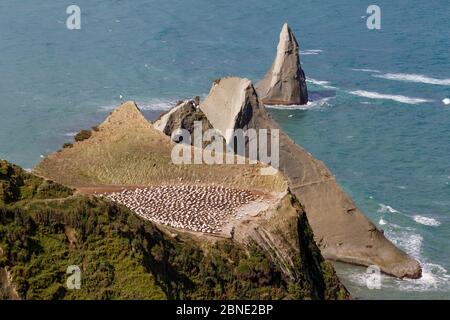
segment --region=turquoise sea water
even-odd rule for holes
[[[208,93],[212,79],[228,75],[237,75],[258,81],[272,64],[282,24],[287,21],[297,36],[302,52],[301,58],[312,101],[307,107],[285,110],[271,109],[272,114],[290,136],[329,166],[341,184],[367,216],[382,228],[391,240],[422,262],[424,270],[423,279],[402,281],[384,277],[381,290],[368,290],[365,285],[365,269],[339,265],[338,270],[343,280],[357,298],[450,298],[450,106],[441,101],[450,96],[450,11],[447,0],[413,1],[375,1],[381,8],[382,30],[367,30],[365,18],[368,3],[357,0],[338,1],[213,1],[199,0],[155,1],[63,1],[1,0],[0,5],[0,156],[30,169],[39,162],[41,156],[56,150],[79,130],[96,124],[120,103],[120,97],[136,100],[150,118],[170,107],[175,100]],[[69,31],[65,26],[66,7],[74,3],[81,7],[82,29]]]

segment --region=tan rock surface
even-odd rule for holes
[[[256,86],[257,93],[263,103],[270,105],[289,105],[296,104],[300,105],[308,103],[308,95],[304,72],[301,67],[299,55],[299,48],[298,43],[292,31],[289,27],[287,23],[285,23],[280,34],[280,38],[275,59],[271,67],[265,76]]]
[[[327,167],[298,145],[280,130],[280,170],[288,177],[290,189],[305,207],[308,218],[315,235],[315,239],[325,258],[364,266],[378,265],[383,272],[398,277],[407,277],[416,278],[421,276],[421,268],[418,262],[411,258],[406,253],[394,246],[358,208],[348,195],[343,191]],[[244,127],[263,129],[279,128],[259,101],[250,83],[246,79],[234,78],[224,78],[217,84],[213,84],[210,95],[205,101],[213,101],[205,113],[214,127],[218,126],[222,132],[228,128],[241,128],[239,116],[230,116],[225,119],[227,110],[237,110],[229,107],[237,102],[247,101],[245,109],[257,111],[252,114],[252,119],[246,118]],[[208,115],[216,115],[210,119]]]

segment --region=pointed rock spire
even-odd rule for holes
[[[279,104],[283,105],[304,104],[308,103],[308,96],[304,72],[301,67],[299,55],[299,49],[297,41],[292,31],[289,27],[287,23],[285,23],[280,34],[280,40],[277,49],[277,54],[272,66],[263,79],[255,86],[259,97],[264,103],[270,105]]]

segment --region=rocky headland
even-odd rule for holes
[[[350,295],[337,277],[331,263],[327,259],[367,266],[376,265],[389,276],[419,278],[422,271],[418,263],[391,243],[359,210],[324,164],[291,140],[272,119],[264,104],[305,104],[308,100],[305,78],[298,55],[298,42],[286,23],[281,32],[276,58],[266,77],[255,86],[247,78],[227,77],[213,81],[209,94],[202,102],[197,99],[181,101],[153,123],[146,120],[136,103],[129,101],[118,107],[98,126],[77,136],[76,142],[48,155],[29,173],[5,161],[0,161],[0,293],[7,298],[38,299],[118,299],[122,298],[171,299],[348,299]],[[234,142],[230,130],[267,129],[268,138],[279,129],[279,166],[274,168],[264,161],[248,161],[250,140],[243,150],[232,150],[234,159],[244,160],[233,164],[174,164],[171,157],[174,149],[181,142],[172,134],[181,128],[193,134],[196,122],[203,130],[212,129],[228,144]],[[64,287],[65,267],[80,264],[86,280],[83,290],[69,291]],[[202,154],[206,145],[184,144],[189,155]],[[273,174],[261,174],[268,167]]]

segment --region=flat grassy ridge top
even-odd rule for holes
[[[268,189],[272,191],[285,191],[287,187],[287,181],[281,173],[271,176],[261,176],[260,171],[261,165],[208,165],[204,164],[188,165],[177,165],[172,163],[171,154],[174,144],[169,137],[154,128],[152,124],[147,121],[134,102],[127,102],[111,113],[105,121],[94,130],[89,138],[75,143],[72,148],[65,148],[48,156],[34,169],[34,173],[72,187],[85,187],[101,185],[155,185],[180,183],[201,183],[205,184],[216,183],[228,186],[248,188]]]
[[[264,250],[254,242],[243,245],[230,240],[214,241],[200,241],[183,234],[177,235],[163,231],[150,222],[140,218],[124,207],[99,198],[69,195],[65,198],[59,196],[48,199],[29,198],[0,204],[0,270],[10,273],[15,294],[22,299],[299,299],[322,298],[346,298],[346,292],[339,283],[332,269],[322,262],[307,270],[309,258],[305,256],[297,261],[299,276],[294,280],[285,276],[280,265]],[[69,290],[66,285],[66,270],[71,264],[81,268],[81,290]],[[0,280],[0,298],[9,298],[8,291]],[[36,182],[29,176],[22,187],[28,188]],[[312,277],[321,278],[321,286],[314,285]],[[305,234],[308,243],[312,239],[309,234]],[[320,254],[314,244],[314,255]],[[304,239],[297,243],[303,246]],[[22,172],[15,165],[15,171]]]

